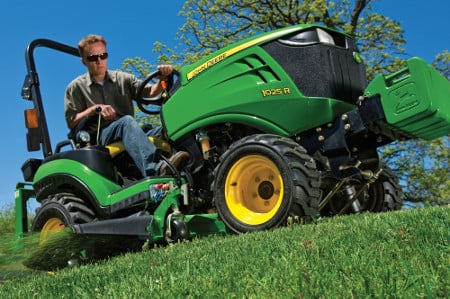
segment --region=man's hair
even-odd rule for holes
[[[84,57],[84,51],[87,46],[94,43],[98,42],[102,42],[105,46],[106,48],[107,43],[104,37],[99,35],[91,34],[80,40],[80,41],[78,44],[78,50],[81,57]]]

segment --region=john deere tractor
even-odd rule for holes
[[[25,182],[18,183],[16,192],[17,234],[28,231],[26,201],[34,197],[40,204],[31,223],[31,231],[41,232],[41,243],[45,244],[55,233],[63,229],[70,229],[74,236],[105,237],[127,237],[150,243],[166,243],[214,233],[243,233],[271,229],[293,222],[307,222],[318,216],[329,216],[352,213],[398,210],[402,205],[403,195],[396,176],[379,158],[377,148],[397,140],[420,138],[429,140],[450,134],[450,82],[420,58],[412,58],[407,61],[407,67],[391,75],[380,75],[370,82],[366,79],[365,68],[354,40],[346,34],[315,24],[293,26],[255,36],[228,46],[192,64],[183,67],[172,75],[166,90],[159,99],[136,98],[137,105],[144,113],[159,114],[166,137],[162,139],[152,139],[160,150],[159,157],[168,161],[173,151],[182,150],[190,153],[190,159],[181,171],[173,168],[174,175],[162,177],[141,177],[120,142],[102,147],[80,127],[52,149],[33,54],[35,47],[46,47],[78,57],[76,48],[50,40],[40,39],[32,41],[26,49],[27,74],[21,95],[34,105],[25,111],[29,152],[42,149],[43,159],[29,159],[22,166]],[[156,71],[143,80],[141,89],[157,76]]]

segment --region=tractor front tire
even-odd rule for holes
[[[375,213],[396,210],[400,210],[402,207],[404,197],[401,186],[400,186],[397,178],[391,169],[385,165],[382,166],[383,171],[380,173],[379,178],[368,187],[368,189],[363,191],[358,198],[358,211],[353,210],[349,207],[343,211],[342,210],[347,204],[349,199],[348,196],[344,189],[340,190],[324,208],[320,213],[324,216],[332,216],[342,214],[348,214],[366,212],[371,212]],[[329,176],[324,178],[322,182],[329,181],[323,189],[327,191],[331,190],[333,185],[338,183],[337,179]],[[365,181],[355,179],[347,184],[355,189],[355,192],[364,186]]]
[[[230,230],[236,233],[241,233],[271,229],[287,223],[288,217],[303,222],[311,220],[317,214],[320,196],[320,174],[312,157],[308,155],[305,149],[290,139],[271,134],[259,134],[246,137],[234,143],[222,156],[219,164],[214,171],[214,180],[212,186],[212,190],[214,194],[214,202],[219,215]]]
[[[381,210],[382,212],[393,211],[402,209],[403,203],[405,197],[402,188],[399,183],[399,181],[397,177],[394,173],[389,167],[385,166],[383,171],[380,175],[379,181],[382,183],[384,191],[383,205]]]
[[[363,211],[376,212],[383,212],[396,210],[400,210],[402,207],[404,195],[401,186],[400,186],[397,178],[391,169],[387,166],[383,164],[383,170],[380,174],[378,180],[369,186],[369,188],[365,194],[365,201],[360,202],[363,206]]]

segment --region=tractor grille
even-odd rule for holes
[[[304,96],[311,97],[318,97],[331,98],[348,102],[354,104],[367,85],[367,81],[363,63],[358,63],[354,57],[358,50],[353,40],[343,35],[333,32],[326,32],[321,29],[312,28],[295,35],[286,38],[273,41],[263,45],[263,49],[269,53],[283,68],[293,80]],[[320,30],[329,36],[326,42],[321,42],[314,30]],[[299,38],[300,34],[302,39]]]

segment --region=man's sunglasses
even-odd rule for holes
[[[108,53],[106,52],[104,53],[102,53],[97,55],[93,55],[85,56],[85,59],[91,62],[95,62],[98,61],[99,57],[102,60],[104,60],[108,58]]]

